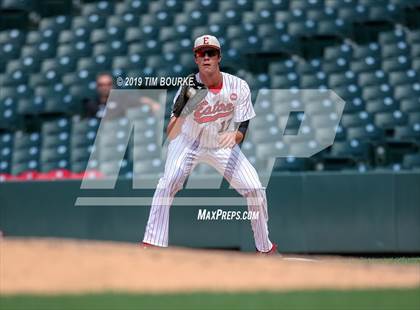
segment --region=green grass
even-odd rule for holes
[[[55,309],[71,310],[76,309],[110,309],[114,310],[121,309],[243,309],[307,309],[333,310],[339,309],[393,310],[420,309],[420,288],[411,289],[362,290],[342,291],[298,291],[277,293],[273,292],[239,293],[200,293],[178,294],[142,294],[112,293],[77,295],[54,295],[50,296],[32,295],[0,296],[0,309],[8,310],[16,309],[23,310],[40,309],[44,310]]]

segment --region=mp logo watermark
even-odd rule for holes
[[[115,188],[119,175],[123,172],[132,179],[132,189],[155,189],[164,171],[168,142],[164,133],[165,117],[165,107],[172,102],[173,92],[169,97],[166,89],[113,89],[108,99],[105,114],[100,123],[86,169],[98,170],[107,177],[98,179],[91,178],[86,174],[81,185],[82,195],[75,200],[75,206],[105,206],[109,205],[134,206],[150,206],[153,197],[92,196],[89,192],[93,190],[111,190]],[[276,159],[283,158],[289,163],[300,158],[309,158],[333,144],[346,103],[333,90],[305,89],[265,89],[258,92],[254,106],[256,117],[251,120],[241,150],[257,170],[263,187],[267,187]],[[193,171],[184,185],[185,189],[221,189],[223,176],[207,166],[200,164]],[[195,197],[178,197],[172,201],[171,205],[218,206],[247,206],[246,199],[242,197]],[[161,108],[153,112],[146,103],[152,101],[158,103]]]

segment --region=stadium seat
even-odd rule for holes
[[[77,65],[77,69],[78,71],[85,70],[89,72],[97,73],[101,72],[110,71],[112,64],[112,57],[108,54],[99,54],[96,56],[79,58]]]
[[[159,41],[164,42],[172,40],[177,40],[188,39],[190,38],[189,27],[188,25],[182,22],[183,23],[179,22],[176,26],[171,26],[163,27],[160,29],[159,36]]]
[[[416,43],[420,43],[420,30],[412,30],[407,33],[407,40],[412,44]]]
[[[126,29],[129,27],[138,27],[140,20],[139,15],[133,12],[127,12],[120,15],[113,15],[108,17],[106,23],[106,27],[109,28],[115,27],[119,29]]]
[[[403,159],[403,167],[406,169],[420,168],[420,154],[406,154]]]
[[[291,36],[311,36],[315,34],[316,34],[317,28],[317,24],[315,21],[308,19],[309,20],[301,21],[293,21],[289,22],[287,26],[288,32]]]
[[[140,42],[141,43],[133,43],[128,46],[128,54],[130,55],[134,54],[138,54],[142,56],[142,57],[146,57],[150,55],[155,55],[161,52],[162,47],[161,43],[154,39],[148,39],[148,40]],[[171,42],[167,42],[171,44],[172,45],[168,48],[168,52],[173,52],[173,50],[169,51],[170,48],[174,48],[174,46]]]
[[[16,164],[33,161],[39,162],[40,152],[40,148],[37,146],[31,146],[31,147],[13,151],[12,162],[13,166],[18,165]]]
[[[182,25],[188,28],[193,27],[200,26],[207,23],[208,15],[207,17],[207,12],[202,12],[198,10],[196,10],[186,13],[180,13],[176,16],[175,20],[175,24],[177,27]]]
[[[132,13],[137,15],[144,14],[148,11],[148,9],[149,1],[139,0],[132,0],[134,1],[129,1],[119,2],[115,3],[115,6],[114,11],[116,15],[122,15],[125,13]]]
[[[92,130],[84,132],[78,133],[72,133],[70,143],[72,149],[76,149],[80,147],[86,147],[94,145],[95,140],[97,131],[93,129]]]
[[[36,30],[32,30],[28,32],[26,36],[26,44],[29,45],[36,45],[42,42],[42,37],[41,32],[40,32]]]
[[[381,62],[377,58],[370,56],[369,56],[365,58],[364,59],[352,61],[350,64],[350,69],[357,74],[365,72],[373,72],[378,70],[381,69]],[[383,67],[384,71],[389,71],[388,68]]]
[[[94,29],[104,28],[107,20],[108,19],[104,16],[99,15],[96,13],[94,13],[88,16],[75,16],[72,20],[72,29],[82,28],[81,27],[85,28],[89,31],[91,31]]]
[[[347,102],[352,100],[356,98],[361,98],[362,92],[361,88],[356,84],[349,84],[345,86],[341,86],[333,88],[334,91],[343,99]]]
[[[417,142],[420,138],[420,121],[419,123],[415,123],[411,125],[405,126],[399,126],[395,127],[394,136],[395,139],[402,140],[417,140]]]
[[[398,110],[395,110],[397,111],[379,113],[375,114],[375,125],[379,127],[380,128],[387,129],[391,128],[391,129],[397,126],[401,126],[406,124],[408,119],[408,116],[404,113]]]
[[[342,6],[343,2],[344,1],[338,1],[340,2],[335,2],[339,5],[337,6],[338,12],[338,16],[343,20],[349,20],[353,22],[363,22],[369,19],[369,13],[368,9],[364,6],[360,4],[357,4],[357,1],[347,1],[347,3],[351,5],[349,6]]]
[[[10,162],[10,161],[12,157],[13,149],[9,146],[5,146],[0,148],[0,162],[1,162],[5,161]]]
[[[163,10],[160,10],[156,12],[156,13],[148,15],[142,15],[142,19],[140,21],[140,26],[143,27],[148,25],[152,25],[157,27],[160,28],[165,26],[169,26],[173,24],[173,15]]]
[[[71,127],[71,123],[69,119],[67,118],[59,118],[59,119],[51,121],[47,121],[42,124],[42,136],[57,134],[64,131],[70,132]]]
[[[351,60],[352,56],[353,50],[352,46],[348,44],[342,44],[338,46],[325,47],[324,52],[324,58],[327,60],[334,60],[338,58],[343,58],[347,60]]]
[[[371,157],[371,146],[368,142],[360,141],[357,139],[353,139],[343,142],[336,142],[332,145],[331,150],[331,156],[348,156],[363,160],[369,160]]]
[[[386,59],[387,58],[397,57],[402,56],[409,56],[410,54],[410,49],[406,42],[402,41],[394,44],[391,44],[383,45],[381,50],[382,58]]]
[[[347,85],[352,85],[357,84],[357,76],[353,71],[347,70],[349,71],[333,73],[328,76],[328,83],[329,87],[333,88],[344,87]]]
[[[364,126],[369,124],[373,122],[373,116],[367,112],[365,111],[361,111],[361,112],[354,114],[344,114],[342,117],[342,122],[343,127],[353,127]]]
[[[159,159],[161,158],[161,154],[160,149],[156,143],[151,142],[146,144],[146,146],[144,142],[141,145],[137,144],[133,149],[133,159],[136,163],[136,161],[147,160]]]
[[[9,43],[12,44],[23,45],[26,39],[26,32],[18,29],[12,29],[8,30],[0,31],[0,43],[3,44]]]
[[[321,71],[316,74],[306,74],[301,77],[300,83],[300,87],[303,88],[309,88],[307,89],[314,88],[318,88],[322,86],[326,88],[327,88],[327,79],[328,75]]]
[[[55,17],[43,18],[40,22],[39,29],[41,30],[45,30],[50,29],[58,31],[62,31],[66,29],[69,29],[71,25],[71,16],[60,15]]]
[[[190,52],[191,54],[191,47],[193,43],[190,39],[186,38],[179,41],[169,41],[163,44],[162,47],[162,51],[165,53],[171,53],[175,51],[179,52]]]
[[[80,41],[76,42],[65,44],[60,45],[57,50],[57,57],[63,57],[65,56],[77,58],[90,56],[92,52],[92,46],[89,44],[83,41]]]
[[[117,56],[123,56],[127,54],[127,46],[125,42],[117,40],[113,41],[110,41],[106,43],[98,43],[94,45],[93,50],[93,56],[104,55],[110,57]]]
[[[265,9],[262,9],[262,10],[258,12],[254,11],[246,12],[242,12],[242,23],[245,24],[251,23],[256,25],[260,24],[271,23],[275,20],[275,17],[274,12],[269,11]]]
[[[50,59],[46,59],[42,62],[41,67],[41,72],[46,72],[50,70],[54,70],[56,72],[60,75],[70,72],[74,71],[76,69],[77,59],[71,55],[66,55],[68,56],[64,56],[56,58]]]
[[[371,113],[386,112],[391,112],[399,109],[399,105],[397,101],[393,100],[392,96],[388,96],[390,97],[383,97],[379,99],[374,99],[367,101],[366,102],[366,111]]]
[[[56,163],[56,168],[64,168],[68,167],[68,161],[70,152],[68,147],[65,145],[59,145],[54,147],[48,148],[42,148],[41,153],[41,157],[40,157],[42,164],[47,163]],[[52,169],[54,168],[50,168],[50,170]]]
[[[121,162],[118,160],[111,160],[101,163],[100,164],[100,171],[107,176],[122,175],[126,177],[131,178],[130,177],[132,173],[132,163],[128,162],[129,161],[124,160]]]
[[[113,57],[112,68],[122,70],[123,72],[128,70],[134,67],[144,67],[145,65],[145,58],[143,57],[139,54],[132,54],[129,56],[117,56]]]
[[[382,69],[387,72],[409,70],[410,68],[410,59],[406,56],[399,56],[393,58],[385,59],[382,64]]]
[[[319,35],[330,36],[345,37],[350,35],[352,31],[352,25],[344,20],[340,18],[338,18],[334,20],[323,20],[317,21],[317,27],[316,34]]]
[[[79,27],[79,28],[71,30],[65,30],[61,31],[59,36],[58,41],[60,45],[65,44],[71,44],[75,42],[79,42],[81,41],[85,42],[89,40],[90,32],[87,28],[81,27]]]
[[[329,74],[337,73],[341,73],[349,70],[349,62],[344,58],[338,58],[338,59],[330,61],[324,61],[322,64],[323,71]]]
[[[379,33],[378,37],[378,41],[379,41],[381,45],[391,44],[399,42],[404,41],[406,40],[406,36],[404,30],[401,28],[397,28],[391,31],[387,31]]]
[[[287,28],[285,24],[281,22],[275,22],[277,23],[261,24],[257,25],[257,28],[258,36],[262,38],[271,38],[275,39],[287,34]],[[249,35],[251,31],[254,31],[253,27],[247,27],[249,28],[238,26],[231,26],[228,30],[228,38],[232,38],[237,37],[244,36],[244,34]],[[233,29],[236,29],[236,35],[229,34],[229,30],[231,33]]]
[[[381,51],[380,46],[378,43],[374,42],[366,45],[361,45],[354,48],[353,52],[353,56],[354,60],[360,60],[365,59],[368,57],[377,58],[381,56]]]
[[[376,86],[367,86],[363,88],[362,93],[362,98],[366,101],[373,100],[377,99],[390,98],[393,96],[393,91],[392,87],[388,84],[385,84],[387,83]]]
[[[412,44],[411,47],[411,57],[416,58],[420,57],[420,43],[415,43],[417,44]]]
[[[32,132],[28,133],[23,131],[16,131],[14,135],[14,150],[16,151],[21,149],[28,148],[35,146],[40,146],[41,144],[41,134],[38,132]]]
[[[291,72],[295,72],[296,70],[297,64],[294,60],[290,59],[286,59],[288,60],[282,61],[271,62],[269,66],[269,73],[271,76],[275,75],[279,75]]]
[[[282,75],[277,76],[273,76],[271,80],[271,88],[276,89],[288,89],[294,87],[299,87],[299,75],[294,72],[289,72],[286,76]]]
[[[99,163],[100,163],[113,160],[119,160],[125,157],[126,151],[127,153],[126,145],[122,143],[122,144],[115,143],[117,144],[100,145],[98,149],[98,155]],[[127,152],[131,152],[131,149],[130,151]]]
[[[100,1],[96,3],[87,3],[82,6],[81,14],[87,16],[92,14],[109,15],[113,13],[114,11],[114,3],[106,1]]]
[[[364,87],[373,86],[378,86],[382,84],[384,85],[387,84],[388,80],[388,76],[384,71],[380,70],[377,70],[373,72],[364,72],[360,73],[358,77],[358,81],[359,85]]]
[[[374,140],[375,141],[380,141],[385,138],[383,137],[385,136],[384,131],[372,124],[367,124],[367,125],[360,127],[354,127],[348,128],[347,133],[347,138],[351,140],[352,139],[356,139],[362,141],[366,140],[370,141]]]
[[[169,1],[165,0],[157,0],[149,3],[149,7],[148,12],[151,13],[155,13],[161,10],[171,13],[182,12],[183,8],[183,2],[185,1],[179,0],[173,0]]]
[[[53,69],[50,69],[49,71],[32,74],[30,76],[29,80],[29,84],[31,87],[44,86],[56,84],[61,83],[61,79],[60,72],[57,71]]]
[[[254,35],[252,35],[247,37],[234,39],[230,42],[230,47],[240,51],[245,54],[250,53],[256,53],[261,49],[261,45],[262,43],[261,39]]]
[[[257,144],[267,142],[280,141],[281,139],[281,134],[279,128],[276,126],[270,126],[272,127],[255,130],[254,130],[248,134],[249,137],[253,143]]]
[[[276,159],[273,169],[273,171],[279,172],[290,171],[302,171],[311,170],[311,168],[312,164],[310,160],[306,158],[298,158],[290,156],[289,157]]]
[[[282,35],[281,35],[279,39],[270,37],[268,38],[263,38],[262,48],[261,50],[262,52],[275,53],[291,54],[295,53],[299,50],[300,46],[300,43],[299,38],[293,37],[286,33]]]
[[[318,21],[331,21],[335,20],[338,16],[337,14],[337,10],[331,7],[326,6],[322,5],[321,7],[317,8],[311,8],[306,10],[306,16],[310,19],[312,19]]]
[[[395,87],[394,95],[395,99],[400,101],[406,99],[414,98],[418,98],[420,95],[420,83],[412,83],[408,84],[405,84],[399,85]]]
[[[412,62],[412,69],[419,71],[420,71],[420,59],[418,58],[414,58]]]
[[[129,44],[139,42],[147,36],[143,36],[137,27],[128,27],[125,33],[125,41]],[[158,33],[157,31],[156,34]]]
[[[408,116],[408,120],[409,124],[413,125],[420,124],[420,112],[411,112]]]
[[[406,112],[420,112],[420,98],[418,97],[416,98],[410,98],[402,100],[401,99],[400,106],[401,111]]]
[[[44,135],[43,137],[42,146],[45,148],[56,147],[54,146],[64,145],[68,146],[70,141],[70,132],[66,130],[63,131],[55,134]]]
[[[68,160],[64,158],[62,159],[56,160],[48,162],[41,162],[41,172],[49,172],[55,170],[61,169],[65,169],[69,170],[70,168],[70,164]]]
[[[12,174],[14,175],[18,175],[22,173],[22,172],[31,171],[38,171],[40,168],[39,161],[35,160],[31,160],[27,162],[21,162],[14,164],[13,165],[11,171]]]
[[[119,40],[123,37],[125,36],[125,29],[113,26],[106,29],[97,29],[93,30],[90,34],[90,42],[94,44],[99,43],[104,43],[110,41]]]
[[[214,3],[219,3],[219,11],[226,11],[230,9],[234,10],[238,12],[252,11],[254,6],[254,1],[250,0],[232,0],[234,1],[227,0],[223,0],[221,1],[209,1],[207,2],[213,3],[214,6],[212,10],[213,11],[217,9],[217,5]],[[196,1],[199,3],[206,3],[206,1]]]
[[[275,20],[276,22],[280,22],[287,23],[295,21],[303,21],[307,18],[306,17],[305,11],[297,8],[295,9],[279,11],[275,12]]]
[[[34,96],[33,98],[25,99],[20,99],[18,102],[18,110],[19,114],[24,115],[37,115],[42,113],[45,109],[45,101],[43,97],[39,96]]]
[[[322,67],[322,61],[319,59],[311,59],[310,61],[306,61],[302,60],[298,62],[297,67],[297,72],[300,74],[304,74],[317,73]]]
[[[162,160],[160,159],[153,159],[151,160],[140,160],[133,163],[134,172],[134,176],[136,177],[140,177],[144,174],[153,174],[162,172],[163,166]]]

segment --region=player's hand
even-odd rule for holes
[[[235,146],[236,142],[236,132],[234,131],[230,131],[228,132],[224,132],[219,134],[219,147],[222,148],[232,148]]]

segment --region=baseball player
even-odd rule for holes
[[[246,197],[249,211],[259,211],[259,218],[251,221],[257,252],[271,254],[277,253],[277,245],[270,242],[267,224],[268,218],[266,194],[255,169],[243,154],[238,145],[243,139],[248,126],[249,120],[255,116],[248,84],[243,80],[233,75],[220,71],[221,51],[218,39],[210,35],[204,35],[196,38],[193,50],[194,56],[199,72],[192,75],[193,82],[192,86],[185,85],[180,87],[175,97],[170,121],[167,128],[169,143],[164,174],[159,181],[154,195],[142,245],[146,247],[155,246],[168,247],[169,210],[175,195],[183,186],[185,180],[198,163],[203,162],[212,166],[227,179],[230,183],[242,196]]]

